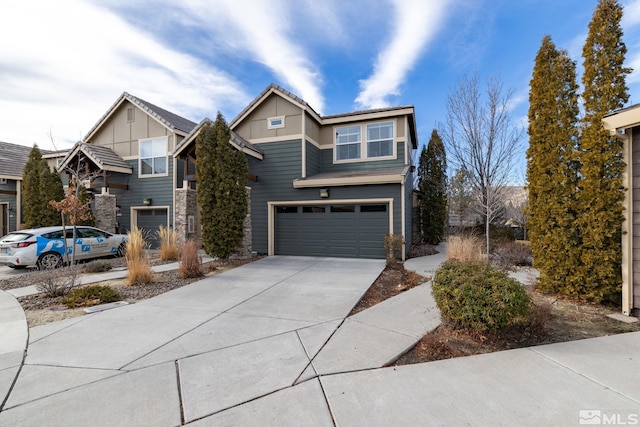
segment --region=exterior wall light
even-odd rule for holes
[[[325,188],[321,189],[320,190],[320,198],[328,198],[329,196],[329,189]]]
[[[143,200],[143,204],[147,206],[151,205],[152,203],[152,199],[150,198],[146,198]]]

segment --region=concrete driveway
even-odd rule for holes
[[[280,390],[286,391],[299,381],[313,358],[328,340],[363,294],[384,268],[384,260],[366,260],[299,257],[270,257],[234,269],[140,303],[31,329],[27,354],[24,365],[0,415],[0,425],[178,425],[198,420],[197,425],[206,425],[212,420],[208,416]],[[295,399],[306,400],[299,408],[309,414],[303,420],[310,425],[333,424],[318,379],[311,379],[296,386]]]

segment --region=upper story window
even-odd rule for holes
[[[383,122],[379,123],[375,123],[366,125],[367,133],[367,157],[388,157],[393,155],[393,122]]]
[[[139,145],[139,174],[141,177],[159,175],[166,175],[168,167],[167,164],[167,137],[140,140]]]
[[[361,159],[361,126],[357,125],[358,126],[349,126],[336,128],[336,160],[342,160]]]
[[[268,129],[272,129],[283,128],[285,127],[285,118],[284,116],[281,116],[277,117],[272,117],[267,119],[268,123]]]
[[[372,159],[381,159],[393,157],[395,153],[394,146],[394,121],[388,121],[384,122],[380,122],[334,128],[336,132],[335,141],[335,161],[354,161]],[[364,132],[366,137],[363,144],[362,132]]]

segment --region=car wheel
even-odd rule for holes
[[[119,257],[124,257],[126,252],[126,245],[125,243],[121,243],[118,248],[116,256]]]
[[[37,265],[40,270],[46,270],[60,267],[64,263],[61,255],[57,253],[53,252],[49,252],[42,255],[38,258]]]

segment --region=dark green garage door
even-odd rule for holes
[[[385,258],[384,237],[389,231],[389,213],[387,204],[362,204],[357,205],[287,206],[277,206],[275,214],[275,254],[284,255],[331,256],[338,257]]]
[[[167,227],[168,212],[167,209],[141,209],[137,211],[137,227],[142,230],[146,241],[149,245],[151,249],[157,249],[159,246],[159,242],[157,236],[157,232],[160,226]]]

